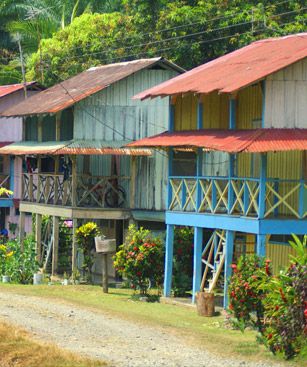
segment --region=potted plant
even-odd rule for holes
[[[10,265],[12,261],[14,252],[10,250],[7,246],[8,245],[1,244],[0,247],[0,272],[2,275],[2,282],[4,283],[8,283],[11,281],[10,270],[11,272],[11,267]]]
[[[63,285],[67,286],[68,284],[69,286],[69,277],[67,273],[65,272],[64,271],[63,278]]]
[[[78,269],[74,269],[71,276],[71,280],[72,284],[76,285],[80,284],[80,281],[81,275]]]

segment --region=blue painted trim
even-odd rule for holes
[[[184,208],[184,206],[186,202],[187,196],[186,191],[187,193],[185,181],[183,179],[182,184],[181,200],[181,208]]]
[[[170,103],[172,102],[170,100],[169,109],[169,119],[168,130],[170,131],[174,131],[175,119],[175,108],[174,104]]]
[[[290,234],[294,233],[299,234],[306,234],[307,230],[307,219],[264,219],[260,220],[256,218],[252,218],[236,216],[232,216],[220,214],[194,213],[166,211],[165,219],[167,224],[178,225],[185,225],[193,227],[195,226],[205,228],[210,228],[214,229],[217,228],[227,230],[240,231],[245,233],[260,234]]]
[[[300,218],[303,218],[304,214],[305,214],[307,202],[306,193],[307,190],[305,190],[304,185],[305,183],[303,179],[301,181],[300,179],[299,197],[299,206],[298,211]]]
[[[266,96],[266,82],[264,79],[261,83],[262,95],[262,114],[261,127],[264,128],[265,128],[265,110],[266,106],[265,102]]]
[[[14,156],[10,156],[10,190],[14,192],[15,185],[14,181],[15,177],[14,170],[14,164],[15,158]]]
[[[173,148],[169,148],[168,161],[168,176],[170,177],[172,176],[173,156],[174,155]],[[172,188],[170,183],[170,179],[168,180],[167,193],[167,207],[168,209],[170,205],[172,200]]]
[[[230,182],[231,178],[234,177],[234,173],[235,167],[234,169],[235,161],[235,157],[233,154],[229,154],[229,177],[228,198],[228,212],[229,214],[234,203],[234,191],[232,186]]]
[[[226,231],[226,246],[225,253],[224,274],[224,299],[223,304],[224,308],[227,308],[228,304],[228,283],[231,276],[232,271],[231,266],[233,257],[234,243],[234,231],[228,231],[230,230]]]
[[[202,176],[203,155],[203,152],[201,148],[200,147],[197,151],[197,158],[196,165],[197,173],[196,171],[197,176],[198,177]],[[202,190],[198,178],[197,178],[196,197],[196,204],[197,210],[198,210],[201,204],[202,198]]]
[[[6,199],[0,199],[0,207],[3,208],[13,207],[14,206],[13,201],[13,199],[8,198]]]
[[[259,218],[263,218],[265,213],[265,205],[266,189],[266,185],[267,165],[267,154],[265,153],[261,153],[261,163],[260,172],[259,201]]]
[[[195,227],[194,228],[194,245],[193,266],[193,285],[192,298],[192,302],[195,303],[195,296],[197,292],[199,292],[200,288],[202,272],[202,262],[201,260],[202,256],[203,232],[203,228]]]
[[[249,194],[250,196],[247,184],[247,182],[244,182],[243,185],[244,185],[243,194],[243,198],[244,214],[246,215],[249,205]]]
[[[230,100],[229,98],[229,129],[236,129],[236,99],[231,98]]]
[[[214,244],[214,258],[216,257],[217,251],[218,242],[217,235],[215,235],[213,240]],[[217,264],[218,263],[214,262],[214,268],[216,271],[217,267]]]
[[[164,282],[164,296],[168,298],[171,294],[172,277],[173,259],[173,254],[174,232],[174,226],[172,225],[167,225],[166,232],[165,254],[165,261]]]
[[[266,235],[260,234],[257,235],[256,250],[256,254],[259,256],[265,257],[266,253]]]
[[[211,196],[212,201],[212,205],[213,209],[216,207],[217,201],[217,194],[216,196],[217,192],[215,182],[215,180],[211,180],[213,181],[212,184],[212,198]]]
[[[279,181],[277,180],[275,181],[274,182],[274,189],[277,193],[279,189]],[[278,206],[274,209],[273,213],[276,218],[278,216],[278,212],[279,210]],[[273,205],[277,204],[278,200],[278,199],[274,194]]]
[[[203,106],[202,102],[198,101],[197,110],[197,129],[203,129]]]

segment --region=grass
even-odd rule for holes
[[[19,366],[26,367],[32,367],[36,366],[45,367],[97,367],[108,366],[104,363],[74,356],[74,355],[49,344],[43,344],[33,341],[29,335],[25,331],[2,322],[0,322],[0,366],[3,367]]]
[[[212,318],[201,317],[197,315],[196,310],[183,307],[157,303],[150,303],[134,301],[131,298],[132,291],[123,289],[109,289],[109,294],[104,294],[99,286],[71,286],[65,287],[65,292],[62,286],[52,285],[54,286],[33,286],[11,285],[0,285],[0,291],[13,292],[19,294],[29,295],[66,301],[87,308],[96,310],[144,325],[149,325],[161,328],[170,333],[185,337],[186,342],[195,345],[205,346],[207,350],[220,355],[243,359],[244,360],[255,360],[278,361],[280,366],[289,364],[273,356],[262,346],[255,341],[255,332],[251,331],[247,331],[243,334],[239,331],[224,328],[224,316],[219,316]],[[304,362],[296,361],[295,366],[304,365]]]

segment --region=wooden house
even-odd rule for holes
[[[0,155],[0,186],[13,191],[13,197],[8,197],[4,196],[0,198],[0,230],[12,228],[8,235],[13,235],[19,219],[19,203],[21,195],[21,177],[22,169],[20,161],[15,161],[14,157],[10,157],[6,155]],[[13,107],[25,99],[25,95],[30,97],[42,89],[36,82],[30,82],[25,85],[21,84],[3,85],[0,86],[0,113],[6,109]],[[10,117],[11,118],[2,117],[0,120],[0,148],[12,142],[17,142],[22,140],[22,118]],[[30,233],[31,230],[31,217],[27,216],[25,223],[25,230]]]
[[[170,106],[169,127],[167,132],[129,144],[134,148],[154,148],[167,149],[169,158],[168,175],[168,199],[166,215],[167,232],[164,294],[169,297],[171,290],[174,226],[194,226],[194,257],[193,298],[200,289],[213,290],[222,271],[225,275],[224,304],[227,305],[227,281],[231,273],[231,264],[241,253],[255,253],[271,258],[276,269],[287,263],[291,249],[287,243],[292,233],[302,235],[307,233],[307,158],[307,33],[284,37],[261,40],[194,69],[139,94],[134,98],[143,99],[170,96]]]
[[[142,222],[156,223],[156,227],[162,227],[164,222],[165,198],[163,194],[166,189],[167,179],[164,174],[167,164],[166,156],[159,152],[152,155],[149,150],[122,148],[126,143],[166,130],[168,121],[168,101],[160,99],[143,103],[132,99],[133,95],[182,73],[182,69],[162,58],[152,58],[94,67],[76,76],[53,86],[13,108],[4,111],[2,115],[9,117],[23,116],[23,141],[1,148],[1,153],[22,158],[26,169],[23,175],[23,188],[20,206],[20,233],[22,238],[25,213],[36,214],[36,229],[37,255],[40,260],[44,255],[41,248],[42,236],[41,226],[43,214],[52,216],[52,274],[57,273],[59,233],[59,218],[72,219],[74,234],[78,224],[85,220],[100,220],[104,233],[108,235],[117,235],[117,242],[122,243],[123,232],[131,220]],[[76,269],[76,241],[73,235],[72,260],[72,268]]]

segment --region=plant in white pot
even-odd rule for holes
[[[63,283],[62,284],[66,286],[69,285],[69,275],[65,272],[64,271],[63,278]]]
[[[11,265],[13,257],[14,252],[9,249],[6,244],[1,244],[0,247],[0,273],[2,276],[2,282],[5,283],[9,283],[11,279],[10,273],[11,269]]]

